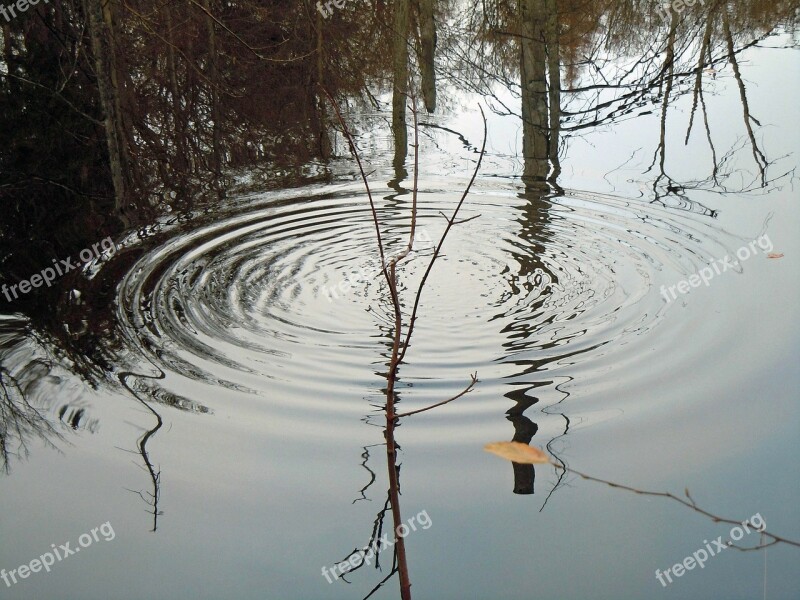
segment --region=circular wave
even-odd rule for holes
[[[561,380],[603,371],[601,357],[630,345],[633,352],[670,306],[659,293],[660,286],[677,283],[713,257],[725,255],[731,239],[691,208],[664,208],[634,200],[572,192],[556,198],[530,199],[495,183],[478,186],[458,218],[470,220],[453,228],[424,290],[413,342],[401,374],[400,396],[410,406],[421,406],[463,389],[470,372],[479,371],[482,383],[458,414],[468,421],[477,413],[498,410],[497,397],[524,403],[525,397],[563,397],[556,389]],[[380,403],[392,323],[387,288],[381,272],[373,222],[366,200],[355,185],[330,194],[304,194],[252,203],[221,220],[182,231],[141,258],[121,282],[118,299],[120,332],[131,350],[141,349],[177,392],[186,385],[212,403],[219,389],[265,397],[265,411],[281,407],[297,417],[311,409],[327,414],[363,415]],[[407,322],[416,289],[449,214],[457,202],[461,191],[420,192],[416,247],[400,272],[400,290]],[[377,202],[387,256],[400,251],[409,235],[410,195],[387,191]]]

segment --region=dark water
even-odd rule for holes
[[[533,197],[520,183],[516,119],[491,115],[487,160],[460,217],[474,219],[455,227],[425,289],[413,344],[400,373],[400,410],[414,410],[460,392],[476,371],[480,381],[475,390],[452,404],[404,420],[398,432],[404,517],[426,522],[406,539],[415,598],[800,598],[799,550],[782,544],[757,553],[728,549],[663,588],[655,576],[731,530],[667,500],[642,497],[543,467],[515,471],[512,465],[482,451],[484,443],[522,436],[582,472],[648,490],[690,492],[701,508],[740,521],[759,514],[772,532],[798,540],[798,384],[798,195],[794,175],[751,192],[699,187],[653,201],[653,174],[645,172],[658,142],[659,115],[649,115],[573,139],[562,167],[561,192]],[[30,454],[22,461],[10,455],[0,491],[0,567],[10,570],[108,521],[115,533],[11,587],[0,584],[3,598],[362,598],[390,571],[391,553],[383,555],[383,573],[367,568],[330,585],[320,572],[367,543],[387,495],[382,406],[392,313],[385,282],[373,269],[378,259],[370,211],[350,161],[341,159],[336,182],[239,197],[220,214],[169,226],[154,245],[133,236],[117,241],[121,252],[142,246],[142,253],[120,281],[116,295],[116,354],[109,382],[89,389],[12,315],[3,319],[2,364],[25,389],[27,401],[45,415],[18,430]],[[417,246],[400,277],[405,310],[437,240],[473,169],[482,129],[474,96],[457,97],[467,107],[423,125]],[[761,118],[760,143],[781,161],[775,173],[794,169],[800,132],[796,119],[798,51],[755,48],[744,52],[752,110]],[[392,171],[384,114],[364,114],[358,139],[365,151],[389,255],[400,251],[408,234],[411,181]],[[743,144],[736,84],[730,75],[718,79],[710,113],[722,127],[718,144],[739,147],[729,161],[744,170],[752,156]],[[672,177],[698,181],[708,176],[706,142],[699,136],[671,157]],[[668,302],[664,291],[728,255],[739,264]],[[669,108],[683,124],[692,101],[686,96]],[[373,597],[397,597],[394,580]],[[736,252],[756,241],[743,261]],[[755,532],[741,542],[757,545]]]

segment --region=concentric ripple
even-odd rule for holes
[[[506,410],[512,402],[552,404],[564,399],[558,383],[580,377],[599,380],[607,369],[609,352],[631,369],[649,334],[670,307],[659,293],[660,285],[672,285],[728,251],[735,241],[690,207],[662,208],[639,201],[574,192],[555,198],[533,200],[495,182],[478,185],[459,217],[470,220],[453,228],[423,294],[413,345],[402,371],[401,399],[409,406],[421,406],[461,390],[471,372],[479,371],[481,386],[449,416],[471,423],[478,415]],[[121,283],[119,294],[120,333],[132,351],[146,355],[139,369],[152,374],[148,362],[166,374],[163,386],[200,396],[192,400],[219,408],[219,390],[263,398],[262,411],[289,411],[281,423],[299,422],[311,410],[350,417],[369,415],[379,402],[390,343],[391,314],[385,282],[377,267],[379,259],[371,213],[360,187],[354,184],[327,193],[311,190],[288,197],[265,197],[237,209],[224,219],[177,232],[170,240],[141,258]],[[459,199],[460,189],[420,192],[417,243],[400,276],[406,314],[445,223],[441,213],[450,213]],[[376,196],[387,256],[404,246],[409,232],[410,196],[385,189]]]

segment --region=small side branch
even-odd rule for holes
[[[700,514],[709,518],[716,523],[723,523],[740,526],[743,522],[721,517],[699,507],[686,489],[685,493],[688,501],[669,492],[659,492],[644,490],[598,478],[580,472],[572,468],[568,468],[561,464],[551,463],[558,469],[571,472],[585,480],[600,483],[616,489],[620,489],[645,496],[666,498],[674,501]],[[761,549],[779,543],[785,543],[793,546],[800,547],[800,543],[769,532],[764,529],[759,532],[773,541],[750,548],[730,545],[741,551],[749,551]]]
[[[460,393],[448,399],[423,408],[394,415],[397,419],[424,412],[451,402],[463,396],[472,391],[472,390],[478,381],[477,372],[470,375],[471,380],[467,387]]]

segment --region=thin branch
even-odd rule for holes
[[[4,72],[0,72],[0,77],[13,78],[33,86],[46,90],[52,94],[52,96],[63,102],[70,108],[78,114],[85,118],[92,123],[100,127],[104,126],[103,122],[82,111],[57,91],[30,79],[10,73]]]
[[[454,221],[452,225],[458,225],[463,224],[478,218],[483,215],[479,214],[478,214],[471,217],[458,221]],[[439,214],[444,218],[449,221],[451,219],[446,215],[445,215],[443,211],[439,211]]]
[[[487,137],[487,123],[482,107],[481,112],[484,125],[484,140],[476,166],[468,185],[447,224],[416,293],[414,308],[405,339],[401,346],[403,335],[403,314],[398,292],[397,266],[412,252],[416,225],[418,194],[419,160],[419,123],[415,96],[411,95],[415,138],[414,171],[411,217],[411,230],[406,248],[387,262],[374,201],[355,141],[347,126],[337,104],[324,86],[323,91],[332,105],[359,170],[366,189],[378,241],[382,270],[390,292],[393,311],[392,338],[392,348],[386,376],[387,385],[385,390],[386,402],[384,406],[386,425],[384,430],[389,486],[389,504],[391,508],[395,543],[393,571],[369,593],[368,598],[395,573],[399,574],[401,599],[411,600],[411,585],[405,548],[404,536],[399,533],[402,522],[400,499],[399,468],[397,461],[398,446],[395,440],[395,430],[399,423],[399,418],[426,411],[457,399],[472,390],[477,381],[477,373],[471,376],[471,382],[461,393],[447,400],[425,408],[400,414],[395,412],[397,399],[395,390],[398,370],[409,345],[422,290],[451,227],[457,223],[456,218],[477,176],[485,151]]]
[[[402,363],[409,346],[414,327],[423,289],[434,264],[440,253],[445,240],[451,228],[454,224],[457,216],[466,198],[470,191],[479,171],[485,152],[487,140],[487,122],[483,109],[479,106],[483,122],[484,133],[482,146],[479,155],[478,160],[470,180],[457,205],[435,249],[432,257],[419,285],[416,295],[407,333],[398,362]]]
[[[470,392],[478,381],[477,372],[470,375],[471,381],[463,391],[456,395],[446,400],[434,404],[427,407],[395,415],[396,419],[409,416],[430,410],[437,407],[444,405],[457,399],[465,395]]]
[[[242,38],[223,23],[206,8],[200,4],[195,0],[188,0],[203,12],[218,25],[232,36],[259,59],[267,62],[282,63],[289,63],[304,60],[316,52],[316,50],[307,53],[290,59],[274,59],[263,56],[259,51],[260,49],[255,48],[250,45]]]
[[[327,97],[333,108],[349,145],[349,148],[357,163],[367,194],[375,227],[382,268],[383,273],[391,290],[392,286],[386,266],[385,253],[376,210],[370,187],[353,138],[350,132],[337,104],[327,89],[323,87],[323,92]]]
[[[723,523],[735,525],[742,525],[743,521],[725,518],[721,517],[699,507],[686,490],[688,501],[669,492],[658,492],[643,490],[625,485],[616,483],[582,473],[570,467],[566,467],[562,464],[550,462],[555,468],[571,472],[585,480],[592,481],[606,485],[613,488],[625,490],[641,495],[653,497],[660,497],[669,499],[679,503],[688,508],[700,514],[709,518],[716,523]],[[800,548],[800,543],[769,532],[764,529],[759,532],[768,537],[772,538],[773,542],[751,548],[734,547],[742,551],[749,551],[759,549],[779,542],[795,546]]]

